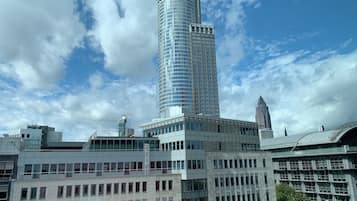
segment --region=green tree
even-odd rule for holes
[[[281,183],[276,186],[276,191],[277,201],[308,201],[310,200],[305,197],[304,197],[302,193],[298,192],[293,188],[283,183]]]

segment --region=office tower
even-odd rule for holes
[[[215,52],[214,43],[213,27],[204,27],[203,32],[199,31],[192,31],[191,24],[197,24],[198,27],[201,23],[200,4],[200,0],[158,0],[159,48],[159,67],[160,65],[159,95],[160,117],[169,117],[184,113],[194,113],[212,116],[219,116],[218,95],[216,72],[215,56],[211,55]],[[201,72],[200,68],[206,69],[205,73],[209,73],[214,72],[214,76],[209,75],[205,76],[196,75],[197,72]],[[207,84],[209,80],[209,93],[203,93],[206,89],[204,88]],[[192,51],[192,48],[197,49],[199,52]],[[202,38],[208,37],[207,42]],[[202,82],[195,80],[201,78]],[[205,51],[205,48],[210,48]]]
[[[256,121],[258,124],[258,128],[261,129],[272,129],[271,125],[271,121],[270,116],[269,109],[264,100],[260,95],[257,105],[256,110]]]
[[[208,25],[194,24],[190,24],[190,43],[191,63],[193,75],[193,81],[192,79],[193,89],[193,100],[194,110],[193,110],[195,114],[203,114],[207,116],[212,116],[219,117],[219,103],[218,92],[217,75],[216,62],[215,41],[214,28]]]
[[[305,133],[288,136],[277,137],[269,139],[263,139],[261,143],[261,149],[272,152],[273,165],[274,169],[274,175],[276,183],[283,183],[292,187],[297,191],[303,193],[310,200],[324,201],[341,200],[357,201],[357,176],[356,172],[357,166],[357,122],[343,125],[335,129]]]

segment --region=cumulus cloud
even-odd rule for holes
[[[65,67],[64,63],[75,47],[79,47],[85,32],[84,28],[75,12],[75,5],[73,1],[60,1],[55,4],[53,2],[44,0],[32,1],[26,1],[15,0],[11,1],[0,1],[0,70],[1,76],[18,81],[24,88],[46,88],[54,86],[55,82],[62,78]]]
[[[86,5],[93,11],[94,24],[92,28],[89,32],[93,46],[104,53],[105,57],[105,68],[116,75],[150,77],[154,71],[153,59],[157,51],[157,28],[156,24],[157,20],[156,2],[152,0],[89,0]]]
[[[129,117],[129,126],[137,127],[139,125],[148,121],[157,115],[157,111],[155,107],[155,87],[149,83],[136,84],[126,80],[112,81],[104,83],[100,89],[89,89],[80,87],[71,89],[64,94],[60,93],[44,98],[32,94],[19,92],[18,90],[9,89],[0,91],[0,95],[5,98],[0,99],[0,110],[2,114],[0,118],[2,130],[12,130],[15,128],[22,128],[29,124],[33,123],[54,126],[59,130],[64,131],[66,139],[87,140],[90,135],[97,131],[98,134],[105,135],[115,133],[117,128],[117,122],[124,113]]]
[[[220,24],[220,26],[216,27],[217,55],[217,60],[218,66],[220,71],[224,71],[238,65],[237,64],[244,58],[245,53],[244,49],[245,43],[248,39],[245,29],[246,16],[244,8],[247,7],[252,7],[257,8],[260,6],[260,2],[256,0],[234,0],[230,1],[218,0],[217,1],[203,0],[201,4],[203,7],[203,13],[207,19],[209,23],[216,24]]]
[[[357,51],[347,54],[339,54],[334,51],[323,51],[312,53],[308,51],[299,51],[281,55],[268,60],[259,66],[256,70],[233,72],[224,75],[226,78],[221,88],[221,95],[222,115],[227,117],[254,120],[255,108],[258,97],[262,95],[270,107],[272,119],[273,128],[278,135],[282,135],[284,129],[286,126],[291,133],[297,133],[309,130],[317,130],[318,126],[325,125],[329,129],[347,122],[357,120],[357,109],[353,106],[357,101],[357,95],[353,86],[357,86]]]

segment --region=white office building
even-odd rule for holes
[[[182,180],[182,199],[185,201],[205,201],[209,200],[220,201],[272,201],[276,200],[273,184],[273,174],[270,154],[259,151],[259,139],[257,125],[255,122],[251,122],[195,115],[190,115],[184,114],[179,116],[156,121],[143,125],[144,136],[151,136],[160,138],[160,149],[169,153],[173,161],[172,172],[181,174]],[[214,183],[217,178],[222,179],[229,179],[229,183],[234,177],[234,182],[238,179],[239,183],[220,184],[217,187]],[[224,166],[217,166],[217,163],[223,165]],[[244,182],[240,183],[241,178]]]

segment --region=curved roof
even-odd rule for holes
[[[353,129],[357,128],[357,122],[352,122],[354,123],[349,123],[342,126],[336,129],[329,130],[322,132],[314,132],[294,135],[274,138],[268,139],[263,139],[261,142],[261,148],[264,150],[276,149],[294,147],[307,146],[312,145],[327,144],[336,143],[349,131]]]

